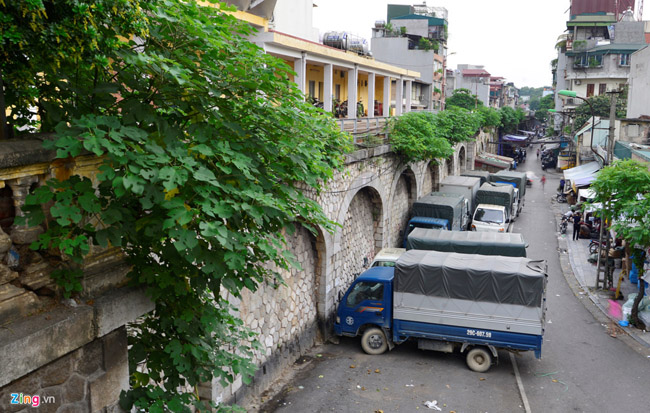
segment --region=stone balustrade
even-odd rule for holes
[[[74,299],[63,301],[50,275],[61,259],[51,252],[33,251],[28,247],[43,231],[43,227],[16,226],[14,219],[23,215],[23,206],[29,193],[52,177],[63,179],[73,174],[92,177],[101,162],[99,158],[89,155],[63,160],[54,160],[54,152],[43,149],[42,142],[48,136],[36,136],[23,140],[0,141],[0,406],[10,412],[25,409],[25,405],[11,404],[11,394],[39,395],[40,411],[115,411],[121,389],[128,388],[128,359],[125,324],[152,310],[153,305],[140,290],[124,286],[129,268],[123,261],[121,250],[93,248],[92,253],[84,262],[83,291]]]

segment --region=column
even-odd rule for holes
[[[383,111],[382,116],[386,117],[390,116],[391,92],[391,78],[388,76],[384,76],[384,80],[383,101]]]
[[[411,111],[412,99],[412,80],[407,80],[406,83],[406,89],[405,93],[406,101],[404,112],[409,112]]]
[[[300,91],[305,95],[306,91],[306,73],[307,75],[306,66],[306,53],[302,51],[302,57],[294,60],[294,70],[296,74],[294,78],[297,85]]]
[[[28,176],[11,180],[7,182],[12,191],[15,214],[16,217],[21,217],[25,215],[21,208],[25,205],[25,200],[29,192],[32,185],[38,182],[38,176]],[[14,224],[11,228],[10,236],[13,243],[21,245],[25,244],[29,244],[37,240],[39,235],[44,231],[40,226],[35,227],[21,226]]]
[[[358,98],[358,87],[357,83],[358,79],[358,66],[359,65],[355,64],[354,68],[348,70],[348,108],[347,119],[356,119],[356,105]]]
[[[403,79],[401,75],[397,80],[396,83],[396,93],[395,106],[396,104],[395,116],[399,116],[402,114],[403,106]]]
[[[375,96],[375,73],[368,73],[368,86],[367,101],[367,105],[368,117],[375,117],[374,109],[375,105],[374,106]]]
[[[333,85],[333,64],[325,64],[324,69],[324,96],[322,97],[323,101],[323,109],[327,112],[332,112]]]

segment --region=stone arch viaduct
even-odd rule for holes
[[[289,247],[302,267],[283,274],[286,285],[278,288],[264,285],[255,293],[245,292],[240,300],[232,299],[239,309],[239,315],[248,327],[258,333],[263,350],[256,355],[260,368],[251,386],[243,386],[239,380],[226,388],[216,385],[206,391],[213,400],[239,400],[247,394],[257,394],[265,389],[281,370],[291,364],[319,338],[323,340],[331,337],[334,318],[339,292],[344,292],[355,278],[368,267],[374,256],[382,248],[400,246],[410,207],[415,200],[437,189],[439,182],[447,176],[460,174],[464,169],[473,169],[476,142],[466,142],[455,145],[453,156],[448,159],[404,164],[386,145],[357,151],[347,156],[345,168],[335,174],[326,191],[315,197],[329,218],[338,225],[335,232],[319,231],[315,235],[303,228],[298,228],[289,241]]]

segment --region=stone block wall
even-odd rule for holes
[[[128,389],[128,366],[126,329],[122,327],[99,339],[91,342],[49,363],[41,368],[10,383],[0,389],[0,404],[2,411],[9,413],[27,411],[38,408],[37,412],[50,413],[119,412],[117,402],[121,389]],[[25,396],[30,396],[32,404],[23,404]]]
[[[407,182],[407,178],[403,175],[398,180],[391,205],[390,212],[391,225],[390,236],[388,247],[402,247],[404,231],[408,222],[410,206],[410,197],[409,182]]]
[[[301,269],[293,268],[289,271],[280,271],[285,285],[274,285],[272,280],[262,284],[256,292],[244,291],[241,300],[230,299],[239,309],[239,316],[244,321],[244,325],[258,334],[258,339],[264,350],[256,355],[254,361],[260,367],[250,386],[242,387],[241,379],[236,380],[233,384],[223,387],[218,383],[203,385],[203,393],[211,400],[223,400],[236,402],[251,394],[262,391],[287,367],[314,345],[318,333],[317,324],[317,307],[318,253],[314,236],[306,229],[300,225],[293,235],[287,237],[289,250],[301,265]]]

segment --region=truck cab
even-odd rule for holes
[[[472,231],[498,232],[503,233],[507,232],[508,225],[510,218],[510,212],[504,206],[488,204],[479,204],[477,207],[472,220]]]
[[[407,249],[401,248],[382,248],[376,255],[371,263],[370,267],[394,267],[397,260]]]
[[[379,329],[384,335],[384,345],[388,336],[385,332],[389,330],[392,317],[392,283],[394,275],[394,267],[372,267],[363,273],[355,280],[339,302],[334,328],[336,334],[354,337],[370,329]]]
[[[406,227],[404,232],[403,243],[403,248],[406,248],[407,239],[409,234],[416,228],[440,229],[441,230],[450,230],[451,226],[448,220],[439,218],[419,217],[416,216],[410,219]]]

